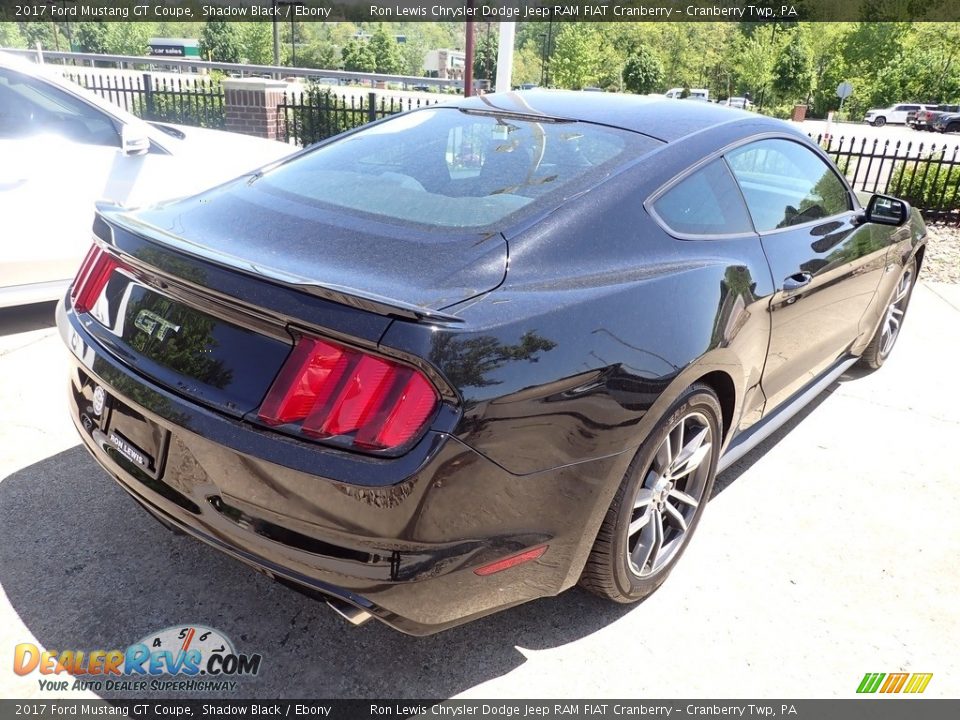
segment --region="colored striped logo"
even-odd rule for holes
[[[923,693],[933,676],[933,673],[866,673],[856,691],[861,694],[882,693],[910,693],[914,694]]]

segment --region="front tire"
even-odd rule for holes
[[[917,266],[916,259],[912,258],[904,268],[890,302],[887,307],[884,317],[874,336],[861,357],[860,364],[865,367],[872,370],[879,369],[890,355],[899,336],[915,283],[917,275]]]
[[[686,390],[654,428],[633,459],[608,510],[580,580],[580,585],[592,593],[620,603],[634,603],[650,595],[664,582],[685,549],[699,522],[713,486],[722,436],[721,408],[714,392],[706,385],[696,384]]]
[[[881,116],[876,118],[872,123],[873,127],[883,127],[886,123],[886,118]]]

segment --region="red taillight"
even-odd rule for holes
[[[299,423],[299,432],[314,439],[339,438],[345,446],[373,450],[384,450],[400,447],[418,435],[436,408],[439,398],[431,383],[419,372],[401,364],[328,341],[304,336],[300,338],[270,389],[258,413],[260,420],[271,425]]]
[[[117,259],[105,252],[97,245],[93,245],[86,256],[74,281],[70,295],[72,304],[76,312],[89,312],[109,280],[111,275],[121,264]]]

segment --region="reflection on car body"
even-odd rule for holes
[[[602,93],[535,91],[488,95],[396,116],[334,138],[266,171],[163,206],[99,214],[93,247],[57,317],[70,354],[70,411],[87,448],[149,513],[295,587],[323,594],[355,623],[371,616],[409,633],[428,634],[577,584],[617,602],[634,602],[652,593],[672,570],[698,525],[717,473],[760,442],[856,361],[875,368],[890,356],[926,246],[924,222],[904,201],[876,195],[864,206],[820,147],[785,123],[717,105]],[[155,475],[144,472],[110,441],[111,431],[158,466]],[[161,339],[135,322],[143,310],[181,329]],[[97,416],[91,409],[95,392],[106,393],[110,411]]]
[[[146,123],[59,76],[55,70],[0,53],[0,202],[0,214],[9,237],[32,237],[32,242],[6,243],[0,253],[0,307],[61,298],[86,249],[97,200],[134,206],[198,191],[290,154],[296,149],[281,143],[213,130]]]

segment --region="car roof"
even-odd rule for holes
[[[741,120],[757,120],[756,114],[711,103],[682,103],[660,96],[613,93],[587,93],[568,91],[535,89],[483,95],[454,101],[454,106],[467,110],[529,115],[575,120],[617,127],[646,135],[668,143],[711,127]]]
[[[0,52],[0,67],[19,72],[37,78],[81,99],[88,104],[92,105],[125,123],[138,122],[137,118],[119,106],[110,102],[64,77],[63,72],[69,69],[63,66],[40,64],[32,62],[25,58],[8,53]]]

